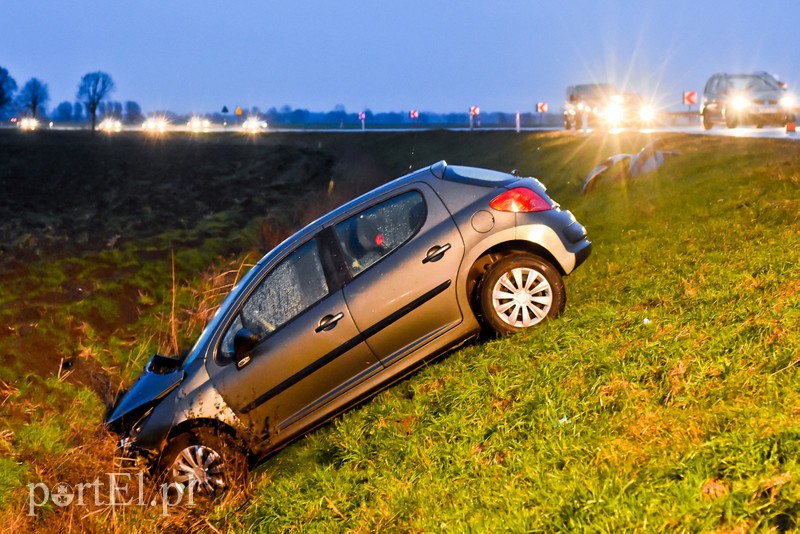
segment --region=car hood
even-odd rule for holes
[[[156,354],[151,357],[144,371],[130,389],[119,396],[109,411],[104,422],[113,430],[120,433],[124,433],[134,425],[150,408],[154,406],[173,390],[184,380],[186,373],[181,367],[182,360]]]

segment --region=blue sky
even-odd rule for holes
[[[663,105],[678,109],[682,90],[700,90],[712,72],[765,70],[779,75],[793,89],[800,87],[800,1],[741,1],[527,0],[337,0],[240,0],[232,2],[201,0],[120,1],[116,0],[14,0],[4,3],[0,32],[0,66],[7,68],[20,87],[33,76],[49,84],[51,109],[64,100],[74,101],[79,79],[87,72],[101,70],[110,73],[118,86],[111,99],[138,101],[145,112],[166,109],[181,112],[218,112],[223,105],[262,108],[288,106],[322,112],[343,104],[348,111],[401,111],[413,109],[443,112],[464,111],[473,104],[486,111],[532,111],[538,101],[548,102],[552,112],[561,107],[566,85],[596,81],[608,82],[659,98]]]

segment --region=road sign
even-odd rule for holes
[[[698,95],[696,91],[684,91],[683,94],[683,103],[689,106],[697,104],[698,100]]]
[[[548,111],[548,104],[545,102],[538,102],[537,105],[537,112],[540,113],[547,113]]]
[[[480,110],[479,106],[471,106],[469,111],[471,116],[477,116],[480,114]]]
[[[410,120],[411,119],[417,119],[419,118],[419,114],[418,110],[411,110],[409,113]]]
[[[237,106],[235,110],[235,115],[237,116],[241,116],[243,113],[242,108],[238,106]]]
[[[366,116],[365,112],[360,112],[358,115],[358,119],[363,121],[364,119],[365,121]]]

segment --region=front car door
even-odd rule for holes
[[[356,324],[364,336],[368,345],[386,367],[462,322],[462,314],[457,301],[455,281],[464,253],[464,244],[453,219],[434,191],[424,183],[413,183],[406,189],[335,225],[334,230],[353,278],[343,288],[346,302]]]
[[[257,435],[265,439],[274,438],[284,429],[382,368],[363,340],[350,315],[341,290],[323,265],[325,240],[317,238],[308,241],[287,255],[271,269],[250,294],[226,328],[216,355],[217,363],[224,365],[211,379],[228,404]],[[255,333],[259,340],[246,364],[239,368],[233,360],[233,341],[235,334],[243,328]]]

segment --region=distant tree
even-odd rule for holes
[[[122,103],[114,101],[104,102],[98,103],[97,112],[98,117],[107,118],[121,119],[122,115]]]
[[[76,101],[73,106],[73,115],[72,120],[75,122],[82,122],[84,117],[83,112],[83,106],[81,102]]]
[[[131,123],[139,123],[143,122],[144,117],[140,106],[137,102],[133,101],[126,101],[125,104],[125,116],[126,122]]]
[[[49,100],[49,93],[47,85],[35,78],[31,78],[23,87],[17,99],[18,106],[23,110],[29,112],[32,117],[36,118],[39,111],[43,109],[45,105]]]
[[[73,106],[70,102],[64,101],[59,104],[55,109],[53,118],[57,121],[62,122],[70,122],[73,118]]]
[[[88,113],[91,117],[92,132],[94,132],[96,127],[97,109],[99,104],[115,87],[113,80],[107,73],[97,71],[83,76],[77,93],[77,98],[83,102]]]
[[[3,111],[13,100],[13,95],[17,88],[15,80],[11,77],[6,69],[0,66],[0,115]]]

